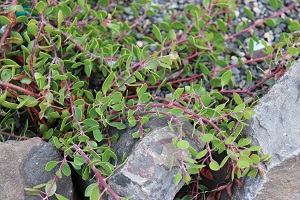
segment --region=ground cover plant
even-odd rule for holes
[[[228,184],[220,186],[209,192],[209,198],[219,198],[222,190],[226,190],[230,195],[233,182],[242,183],[238,180],[245,176],[253,177],[264,174],[261,164],[270,160],[269,155],[260,155],[260,146],[250,146],[251,138],[242,138],[240,134],[247,120],[255,113],[251,107],[255,104],[261,88],[268,80],[280,77],[299,55],[299,37],[300,25],[298,21],[287,18],[289,33],[281,33],[279,44],[272,45],[253,35],[243,50],[250,54],[249,59],[245,60],[238,58],[237,64],[230,64],[230,56],[233,52],[228,47],[228,43],[235,42],[242,46],[243,42],[238,40],[238,36],[261,24],[272,27],[280,23],[280,15],[295,6],[296,1],[285,7],[280,0],[270,0],[269,3],[276,12],[265,20],[253,21],[253,13],[246,8],[245,12],[251,23],[231,24],[235,16],[234,10],[237,6],[233,0],[203,0],[203,6],[189,5],[182,12],[165,15],[164,22],[152,24],[151,32],[145,34],[142,45],[137,43],[138,24],[148,17],[154,16],[159,7],[152,4],[151,0],[141,0],[131,3],[131,11],[136,18],[132,22],[120,17],[127,10],[123,7],[107,0],[94,1],[76,0],[57,1],[53,0],[18,1],[14,0],[1,3],[0,23],[3,28],[0,41],[1,87],[0,103],[1,113],[0,118],[1,142],[10,139],[26,139],[37,136],[52,144],[61,151],[63,158],[60,162],[52,161],[48,163],[45,170],[49,171],[59,166],[55,177],[47,183],[43,183],[33,188],[26,188],[27,194],[38,195],[45,200],[54,195],[59,199],[67,199],[56,192],[56,179],[71,175],[71,168],[85,179],[95,176],[96,182],[86,189],[85,195],[91,199],[98,199],[106,192],[115,199],[122,199],[109,186],[106,181],[118,166],[115,164],[117,157],[110,145],[117,140],[122,128],[138,126],[140,130],[131,136],[141,139],[150,131],[142,127],[154,116],[168,116],[170,123],[176,121],[180,134],[172,140],[181,155],[184,148],[190,151],[193,158],[182,158],[181,167],[174,179],[174,184],[178,184],[182,179],[194,189],[183,198],[200,198],[202,193],[208,192],[206,187],[201,182],[202,177],[211,178],[211,171],[217,171],[225,165],[229,171]],[[252,62],[266,62],[265,77],[255,77],[247,70],[247,84],[244,89],[236,89],[231,69],[235,67],[241,67]],[[195,128],[201,132],[201,140],[206,143],[206,148],[197,153],[183,137],[180,118],[188,119]],[[254,58],[255,46],[260,43],[265,46],[262,56]],[[221,162],[217,162],[213,157],[213,153],[226,154]],[[120,132],[112,135],[108,133],[111,127],[117,128]],[[233,34],[229,33],[229,26],[234,26],[237,31]],[[218,59],[221,55],[226,59]]]

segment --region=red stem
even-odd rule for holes
[[[282,11],[274,13],[273,15],[269,17],[262,20],[258,20],[252,25],[234,34],[230,36],[225,39],[226,41],[229,40],[230,40],[241,34],[245,32],[247,32],[251,29],[255,27],[260,24],[261,24],[265,22],[269,19],[271,19],[281,15],[282,14],[287,11],[294,7],[296,4],[296,2],[293,3],[287,7],[285,7]]]
[[[115,200],[120,200],[120,198],[109,186],[106,182],[102,175],[101,174],[95,166],[91,164],[91,160],[89,158],[84,152],[78,145],[74,144],[74,147],[78,153],[82,156],[89,165],[90,169],[91,168],[95,175],[97,179],[100,183],[112,196]]]
[[[9,88],[17,90],[25,94],[27,94],[33,97],[37,98],[41,97],[35,93],[33,93],[33,92],[18,86],[7,82],[4,82],[0,80],[0,85],[4,87],[5,88]]]

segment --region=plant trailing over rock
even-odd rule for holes
[[[264,20],[254,21],[253,14],[246,8],[245,12],[252,23],[233,24],[235,4],[232,0],[204,0],[203,7],[192,5],[186,6],[182,12],[165,15],[163,22],[152,24],[151,31],[146,33],[142,42],[137,40],[137,31],[143,31],[140,25],[145,19],[154,16],[158,7],[149,0],[140,0],[131,4],[131,11],[136,18],[132,22],[122,18],[127,10],[120,5],[103,0],[97,2],[78,0],[53,1],[49,0],[18,1],[14,0],[9,4],[1,4],[0,23],[3,31],[0,39],[1,87],[0,103],[1,113],[1,141],[9,138],[24,139],[35,136],[40,137],[56,146],[63,153],[63,160],[49,162],[46,167],[47,172],[59,165],[56,176],[48,182],[35,187],[26,189],[29,194],[38,195],[45,199],[53,195],[60,199],[66,199],[56,192],[56,180],[64,175],[71,176],[71,165],[85,180],[94,175],[97,182],[86,189],[85,195],[93,199],[98,199],[106,191],[116,199],[121,199],[108,185],[105,180],[120,166],[115,165],[117,158],[110,145],[118,140],[118,134],[108,135],[109,128],[114,127],[120,130],[130,127],[139,126],[139,131],[132,134],[133,137],[142,139],[149,130],[142,128],[152,116],[167,116],[171,122],[176,122],[180,133],[173,141],[180,155],[184,149],[188,149],[194,158],[182,158],[181,167],[174,179],[174,185],[183,179],[187,184],[204,176],[204,167],[208,166],[210,170],[215,171],[226,165],[231,172],[232,181],[247,175],[251,177],[264,173],[260,166],[261,163],[270,159],[268,155],[259,155],[260,146],[250,146],[251,139],[239,136],[246,121],[255,113],[251,108],[257,99],[256,95],[262,85],[271,78],[278,78],[299,54],[299,22],[286,18],[291,33],[282,33],[279,44],[272,45],[252,35],[248,46],[244,50],[249,53],[249,59],[238,58],[237,64],[230,64],[230,56],[233,52],[227,47],[230,42],[244,43],[236,38],[254,27],[264,23],[269,26],[277,26],[280,15],[295,6],[296,2],[286,7],[278,0],[270,1],[270,5],[278,12]],[[264,61],[268,68],[264,78],[253,77],[248,69],[247,74],[247,85],[244,89],[238,90],[231,71],[233,67],[242,67],[246,64]],[[185,132],[181,129],[180,117],[187,119],[202,133],[201,140],[206,143],[206,148],[199,152],[195,151],[186,140],[181,139]],[[254,58],[255,47],[259,42],[264,46],[264,55]],[[213,152],[227,154],[219,164],[212,156]],[[229,26],[236,26],[236,33],[230,34]],[[214,194],[226,188],[217,188]]]

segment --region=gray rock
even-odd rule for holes
[[[45,172],[45,166],[49,161],[54,160],[60,161],[62,158],[55,147],[43,141],[39,138],[33,138],[25,141],[9,141],[0,143],[0,192],[0,199],[15,200],[40,200],[42,197],[34,196],[29,196],[25,194],[24,188],[33,187],[41,183],[45,183],[54,178],[56,170],[49,172]],[[57,184],[57,193],[62,195],[71,200],[73,199],[73,187],[71,177],[62,176],[62,179],[58,179]],[[56,199],[53,195],[50,199]]]
[[[300,125],[299,121],[300,105],[300,61],[298,61],[286,72],[270,90],[268,94],[261,98],[255,109],[256,113],[248,123],[249,125],[243,132],[253,139],[253,145],[260,145],[264,154],[270,154],[272,158],[271,162],[263,167],[266,173],[264,179],[257,177],[252,179],[246,178],[244,181],[245,185],[243,189],[236,189],[232,199],[243,200],[249,200],[253,199],[257,200],[272,199],[276,200],[287,199],[300,199]]]
[[[180,157],[178,153],[178,149],[173,146],[172,139],[179,135],[178,126],[174,125],[174,132],[172,132],[167,124],[168,120],[166,117],[161,118],[153,117],[145,126],[144,128],[150,127],[151,131],[145,135],[142,140],[137,139],[133,139],[131,135],[135,130],[129,129],[122,133],[118,142],[115,146],[111,147],[116,150],[119,160],[125,153],[128,157],[128,158],[124,165],[113,174],[108,180],[108,182],[113,190],[120,196],[124,197],[133,195],[133,200],[143,199],[152,200],[157,199],[172,200],[181,187],[183,186],[184,182],[182,181],[177,185],[174,184],[173,180],[180,167]],[[193,127],[187,120],[183,121],[183,130],[186,135],[185,140],[189,141],[190,145],[198,151],[202,149],[205,144],[199,140],[199,132],[197,131],[193,134]],[[173,155],[173,168],[170,170],[170,160]],[[183,151],[184,156],[191,156],[187,150]]]

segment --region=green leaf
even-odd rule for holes
[[[172,97],[172,101],[176,100],[176,99],[180,98],[184,90],[184,88],[177,88],[174,93]]]
[[[254,17],[251,11],[251,10],[246,7],[244,7],[244,14],[245,12],[247,16],[252,20],[254,20]]]
[[[280,24],[282,20],[281,17],[276,17],[278,18],[267,19],[265,22],[265,24],[271,27],[274,27]]]
[[[280,6],[280,4],[281,2],[277,0],[269,0],[268,2],[271,6],[273,9],[273,10],[277,10]]]
[[[137,131],[133,133],[132,132],[132,137],[135,138],[140,138],[140,133],[141,132]]]
[[[56,165],[60,162],[56,161],[50,161],[46,164],[45,169],[47,171],[51,171],[55,166],[56,168]]]
[[[80,88],[84,86],[84,81],[79,81],[75,83],[72,87],[72,89],[75,89]]]
[[[77,0],[78,4],[82,7],[84,6],[85,2],[84,0]]]
[[[97,126],[95,127],[99,127],[99,124],[96,120],[92,119],[86,119],[82,122],[86,125],[92,127]]]
[[[203,5],[206,9],[209,9],[210,5],[210,0],[204,0]]]
[[[225,22],[221,19],[217,19],[217,21],[216,21],[219,28],[224,32],[228,31],[227,30],[227,28]]]
[[[249,52],[252,57],[254,50],[254,41],[251,37],[250,39],[249,42]]]
[[[74,161],[75,165],[80,166],[84,164],[85,163],[86,163],[85,159],[80,155],[79,154],[75,154],[74,157]]]
[[[209,163],[209,168],[214,171],[218,171],[220,168],[219,164],[214,160]]]
[[[98,184],[97,183],[93,183],[91,184],[85,189],[84,196],[86,197],[90,197],[92,192],[94,189],[94,188],[98,187]]]
[[[238,105],[234,108],[234,112],[237,112],[235,113],[243,111],[245,108],[245,104],[243,103]]]
[[[206,92],[202,95],[201,100],[204,106],[208,106],[211,102],[211,98],[209,93],[207,92]]]
[[[40,1],[35,5],[37,6],[35,6],[37,11],[40,13],[42,13],[47,5],[45,2],[41,1]]]
[[[97,142],[99,142],[103,140],[103,137],[101,131],[99,129],[95,129],[94,131],[93,129],[93,135]]]
[[[158,66],[159,62],[157,61],[152,61],[154,62],[150,62],[146,67],[146,69],[154,69]]]
[[[64,175],[69,176],[71,175],[71,171],[70,167],[67,162],[65,162],[62,167],[62,172]]]
[[[178,171],[175,176],[174,179],[174,184],[177,185],[178,185],[180,181],[182,178],[182,172],[180,171]]]
[[[222,161],[220,165],[220,168],[222,168],[227,162],[229,158],[228,154]]]
[[[258,155],[254,154],[253,153],[250,157],[251,161],[252,159],[253,164],[259,164],[260,163],[260,159]]]
[[[36,36],[38,32],[38,28],[37,25],[36,25],[32,23],[30,23],[29,25],[28,23],[27,31],[28,29],[28,33],[34,36]]]
[[[82,117],[82,110],[80,108],[76,107],[74,107],[74,111],[76,119],[79,121],[81,121]]]
[[[259,151],[261,148],[261,146],[251,146],[249,149],[249,150],[254,151]]]
[[[25,101],[24,106],[31,107],[33,107],[37,105],[38,104],[38,100],[31,96],[27,95],[20,95],[17,97],[20,102],[23,101]]]
[[[240,94],[234,93],[234,102],[235,100],[236,104],[238,104],[238,105],[242,103],[242,100],[240,96],[238,95]]]
[[[105,95],[107,92],[109,88],[110,90],[111,84],[113,82],[115,74],[114,76],[114,72],[111,72],[107,78],[105,80],[102,86],[102,91]]]
[[[252,164],[252,160],[247,156],[242,156],[244,155],[240,156],[239,161],[238,159],[237,166],[240,168],[244,168],[248,167]]]
[[[270,156],[269,154],[265,154],[261,156],[260,159],[261,162],[271,157]]]
[[[203,64],[201,63],[199,64],[201,72],[208,76],[210,76],[210,72],[206,66]]]
[[[48,195],[49,197],[53,195],[54,194],[55,194],[57,187],[57,186],[56,182],[52,183],[52,181],[51,181],[47,183],[45,187],[45,191]]]
[[[152,26],[152,32],[158,41],[162,42],[162,36],[160,31],[158,27],[154,24]]]
[[[121,122],[112,122],[108,124],[111,125],[113,127],[117,128],[118,130],[122,130],[126,128],[126,125]]]
[[[175,29],[184,29],[185,26],[182,22],[178,21],[174,21],[173,23],[172,21],[171,27]]]
[[[289,47],[287,50],[288,54],[295,56],[299,55],[298,54],[298,49],[293,47]]]
[[[241,138],[238,143],[238,144],[239,147],[243,147],[249,145],[251,142],[252,141],[251,138]]]
[[[196,159],[199,159],[206,155],[208,151],[206,150],[208,149],[205,149],[203,150],[198,153],[197,152]]]
[[[232,72],[231,70],[227,70],[221,77],[221,85],[224,86],[231,80]]]
[[[140,81],[144,81],[145,77],[144,79],[144,75],[143,77],[142,75],[140,72],[136,71],[135,71],[134,74],[136,78]]]
[[[52,141],[55,147],[58,149],[61,147],[61,143],[59,141],[57,137],[52,137]]]
[[[174,30],[175,29],[171,29],[170,31],[169,29],[169,36],[170,40],[176,40],[176,34]]]
[[[92,67],[93,67],[90,61],[89,62],[85,62],[84,69],[85,74],[89,77],[91,76],[92,71]]]
[[[182,140],[178,141],[176,145],[177,145],[177,148],[184,149],[188,148],[189,146],[189,142],[185,140]]]
[[[147,85],[145,82],[142,86],[137,89],[137,94],[140,99],[144,93],[145,93],[147,89]]]
[[[245,160],[240,160],[237,162],[237,166],[240,168],[245,168],[250,166],[249,162],[248,162]]]
[[[250,85],[252,81],[252,74],[250,70],[247,70],[247,79],[246,77],[247,81],[247,84]]]
[[[5,82],[9,82],[12,77],[12,71],[9,69],[4,69],[1,74],[1,80]]]
[[[12,22],[10,19],[5,16],[1,15],[0,16],[0,23],[3,24],[11,24]]]
[[[55,193],[56,198],[59,200],[67,200],[69,199],[59,194]]]
[[[173,108],[167,112],[169,113],[176,116],[182,115],[184,112],[182,109],[178,108]]]
[[[206,134],[201,134],[200,137],[203,142],[210,142],[213,138],[213,134],[208,134],[210,133]]]
[[[189,174],[190,173],[186,173],[183,175],[183,179],[188,186],[189,182],[190,184],[191,178]]]
[[[257,175],[258,169],[255,169],[251,170],[248,174],[249,177],[252,178],[253,178]]]

